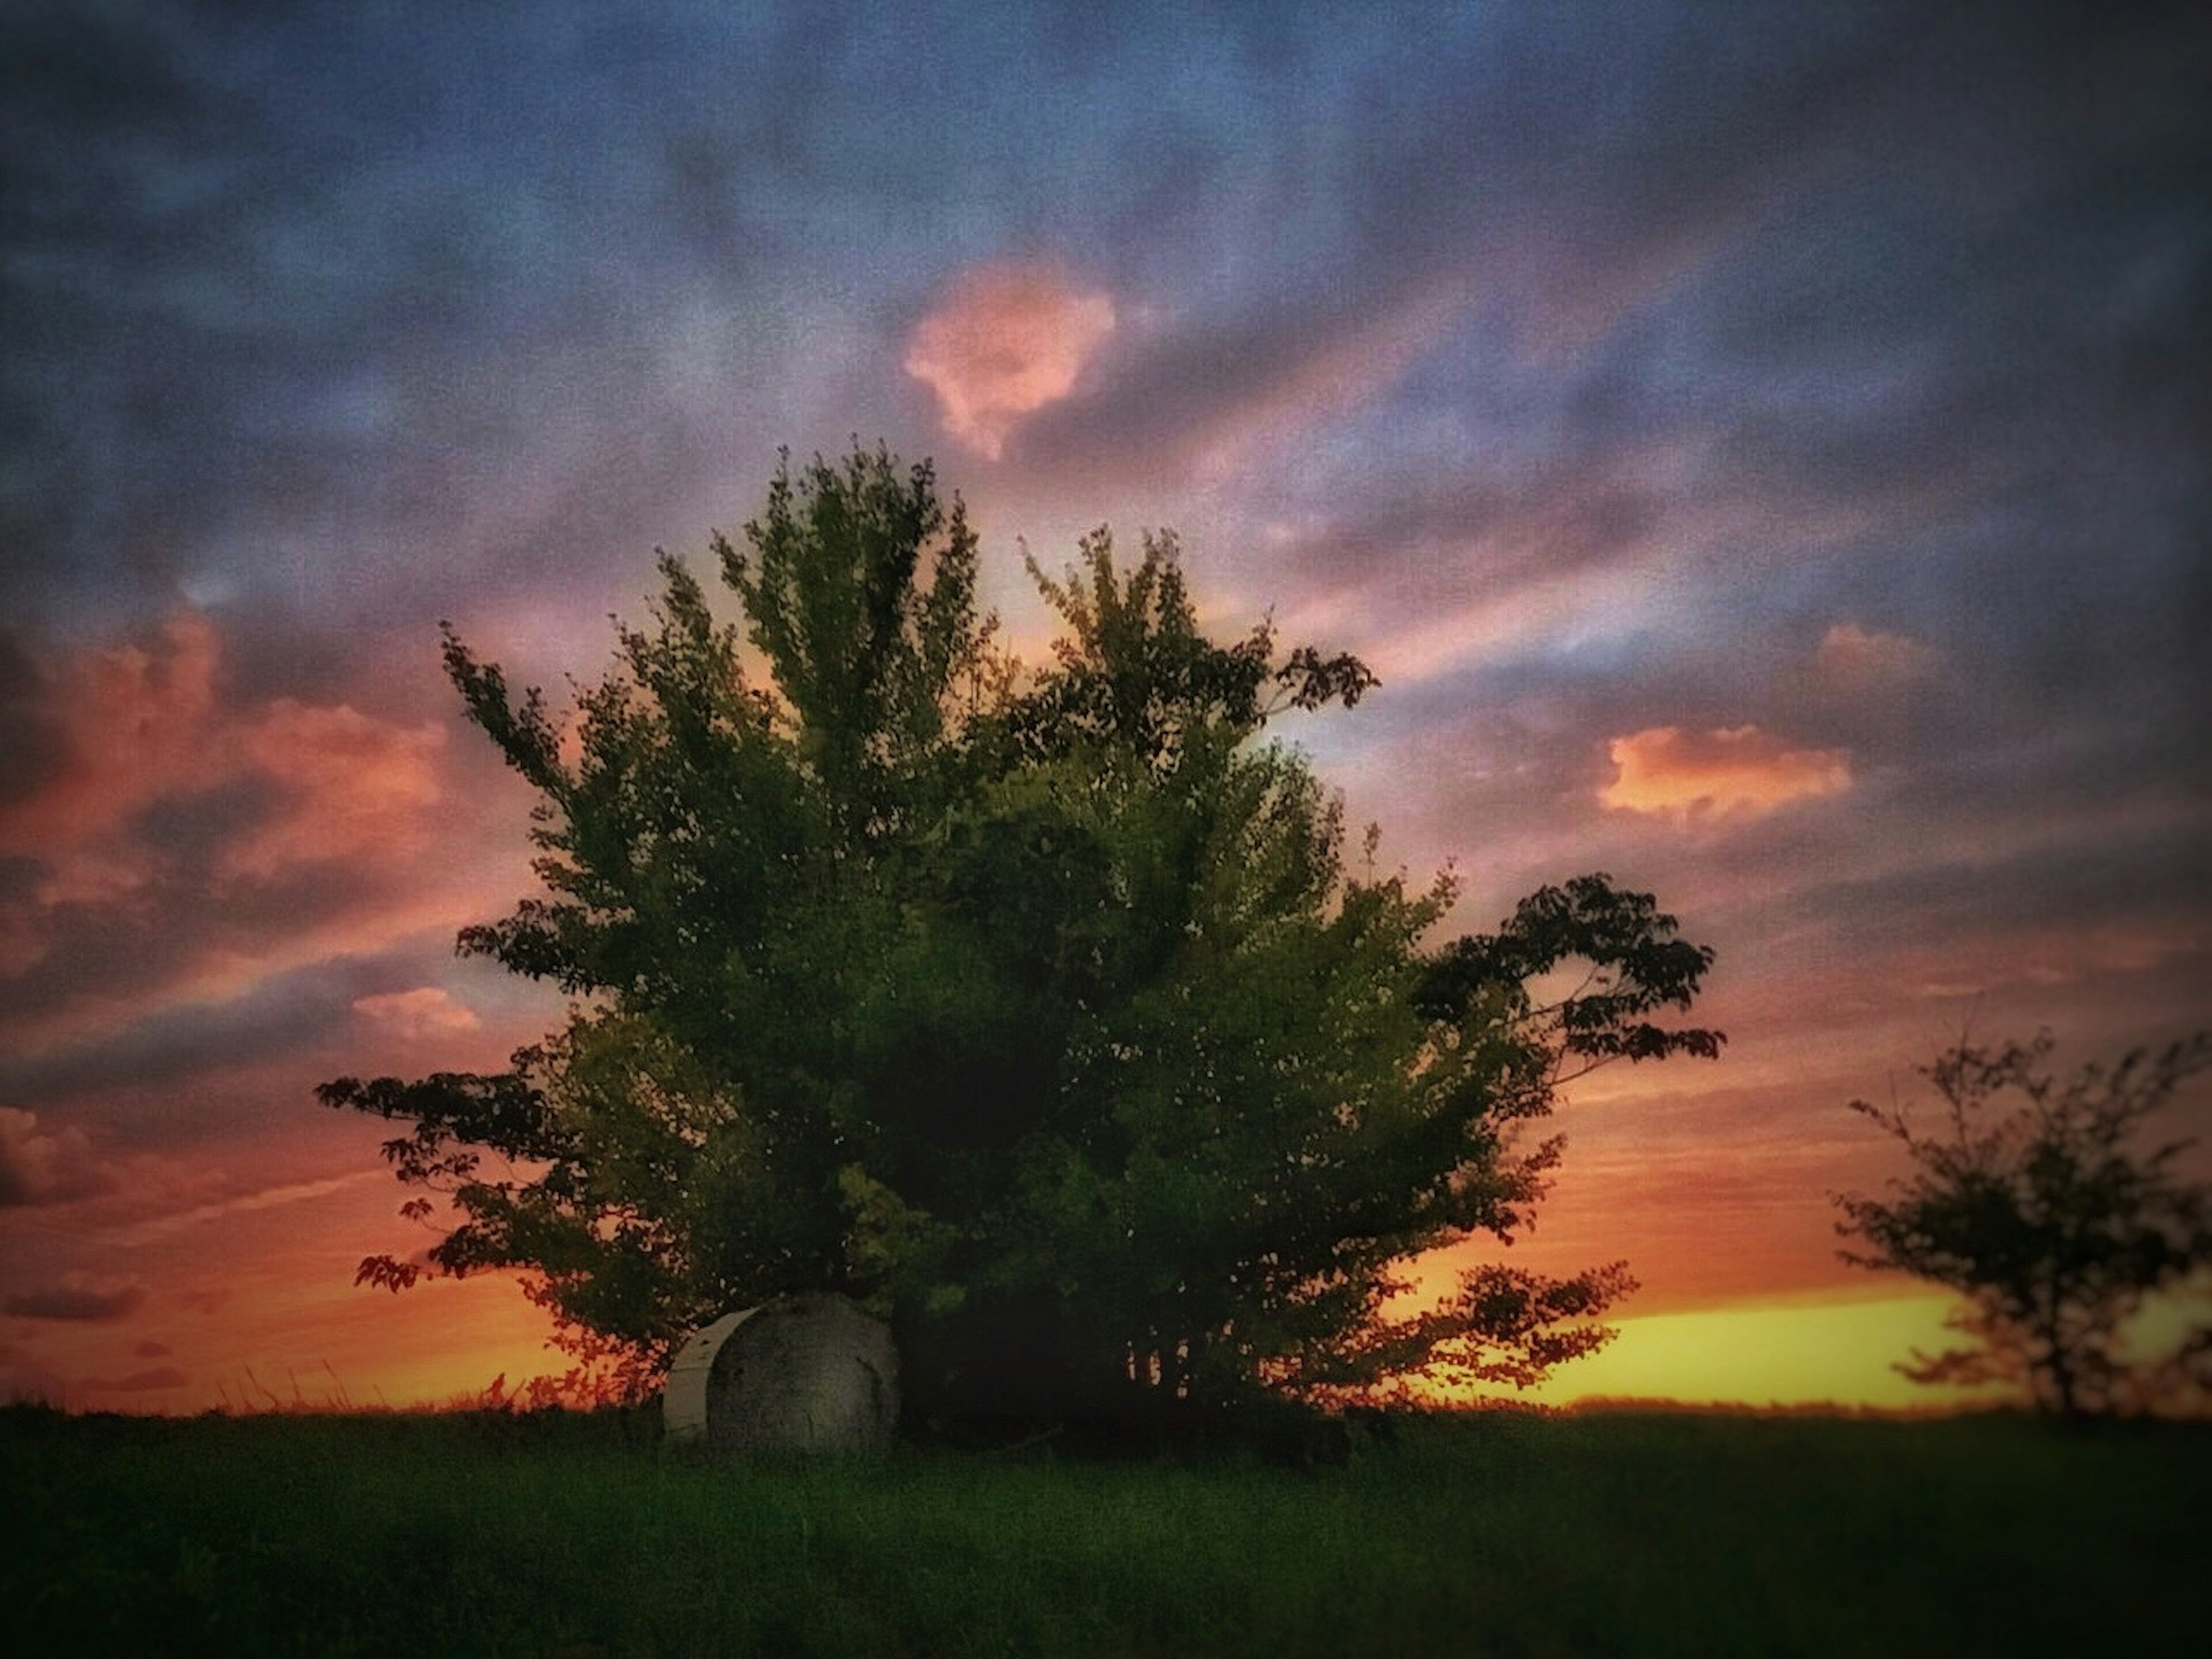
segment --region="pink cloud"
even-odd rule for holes
[[[1609,751],[1617,775],[1600,791],[1600,800],[1609,808],[1646,813],[1759,816],[1791,802],[1833,795],[1850,787],[1853,778],[1847,750],[1794,748],[1753,724],[1729,728],[1691,732],[1677,726],[1652,727],[1610,740]]]
[[[962,275],[912,331],[904,363],[905,371],[933,389],[947,432],[980,454],[996,460],[1010,432],[1023,418],[1068,396],[1096,351],[1115,326],[1115,306],[1106,293],[1082,290],[1056,265],[1012,262],[976,267]]]
[[[364,996],[352,1002],[354,1011],[410,1042],[478,1029],[481,1023],[475,1011],[453,1000],[441,988],[423,987],[406,991]]]
[[[529,883],[523,836],[494,829],[506,779],[465,790],[453,781],[477,757],[453,757],[442,724],[397,720],[343,702],[240,697],[228,685],[222,639],[207,617],[188,611],[135,645],[49,649],[40,665],[34,711],[52,760],[24,793],[0,807],[0,857],[33,872],[0,890],[0,981],[19,992],[0,1006],[0,1039],[30,1054],[88,1039],[176,1002],[222,1000],[274,975],[335,955],[373,951],[413,933],[448,929]]]
[[[343,859],[383,859],[420,847],[429,828],[428,811],[441,799],[436,763],[446,733],[434,725],[404,727],[363,715],[349,706],[313,707],[283,698],[255,713],[240,726],[236,738],[246,764],[282,787],[288,809],[230,853],[229,867],[242,875],[267,876],[294,866]]]
[[[0,1207],[57,1205],[106,1192],[112,1188],[112,1176],[95,1157],[88,1137],[79,1129],[42,1130],[34,1112],[0,1106]]]
[[[172,618],[152,645],[83,649],[63,658],[49,676],[44,711],[56,729],[67,760],[43,787],[0,807],[0,853],[39,857],[48,869],[37,896],[45,904],[103,901],[129,893],[145,878],[140,863],[103,844],[119,823],[148,802],[186,786],[204,763],[207,731],[214,712],[219,647],[213,628],[202,615],[188,611]]]
[[[187,611],[169,620],[152,644],[88,648],[65,654],[52,666],[45,702],[67,759],[46,785],[0,809],[0,853],[38,860],[46,872],[33,896],[38,908],[126,902],[152,878],[155,853],[136,824],[148,807],[245,781],[272,790],[276,807],[227,852],[228,872],[262,878],[301,865],[407,850],[421,843],[441,793],[434,761],[446,736],[437,725],[399,726],[341,705],[312,706],[285,698],[234,709],[221,699],[221,640],[205,616]],[[38,958],[35,920],[18,911],[0,921],[0,964],[20,970]]]

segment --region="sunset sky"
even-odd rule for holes
[[[1491,927],[1531,887],[1593,869],[1652,892],[1719,957],[1700,1015],[1730,1036],[1723,1060],[1600,1073],[1564,1102],[1565,1171],[1519,1261],[1565,1269],[1626,1256],[1642,1281],[1617,1344],[1545,1393],[1891,1404],[1916,1397],[1887,1365],[1936,1333],[1942,1302],[1836,1262],[1829,1191],[1875,1186],[1896,1163],[1846,1101],[1914,1092],[1911,1068],[1959,1036],[2058,1032],[2066,1066],[2212,1023],[2212,27],[2203,6],[1881,5],[251,6],[33,2],[0,21],[0,1389],[137,1411],[334,1397],[402,1405],[560,1366],[508,1281],[354,1289],[362,1255],[427,1244],[375,1152],[380,1126],[319,1109],[313,1085],[337,1075],[495,1067],[558,1018],[555,997],[453,954],[453,933],[526,894],[528,794],[459,714],[437,660],[440,618],[522,683],[599,676],[616,613],[641,616],[657,546],[694,555],[755,514],[780,447],[836,453],[854,434],[937,463],[983,534],[988,596],[1032,659],[1047,635],[1018,544],[1055,568],[1091,526],[1175,527],[1205,617],[1229,635],[1272,610],[1284,640],[1359,653],[1382,683],[1360,707],[1284,727],[1397,864],[1461,873],[1460,929]],[[2212,1128],[2203,1090],[2176,1117]]]

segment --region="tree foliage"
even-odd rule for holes
[[[1412,1256],[1446,1243],[1525,1227],[1561,1151],[1559,1138],[1523,1139],[1565,1079],[1606,1060],[1718,1052],[1718,1034],[1654,1021],[1689,1006],[1710,961],[1649,898],[1590,875],[1532,896],[1494,932],[1430,947],[1455,887],[1347,871],[1340,808],[1297,754],[1265,738],[1273,716],[1358,702],[1375,680],[1355,658],[1278,648],[1267,625],[1223,646],[1200,629],[1171,537],[1147,537],[1132,568],[1100,530],[1060,577],[1029,568],[1063,625],[1050,664],[1026,673],[1004,657],[975,602],[976,539],[926,464],[903,470],[882,449],[779,471],[744,547],[714,543],[744,629],[716,620],[697,578],[668,558],[653,627],[619,629],[613,669],[580,697],[569,746],[537,690],[520,696],[448,632],[445,661],[469,714],[541,796],[532,833],[544,895],[461,935],[460,947],[571,995],[567,1024],[498,1075],[334,1080],[320,1098],[409,1127],[385,1151],[402,1182],[445,1192],[458,1218],[426,1256],[436,1273],[517,1267],[577,1340],[651,1361],[703,1318],[785,1291],[837,1288],[892,1315],[925,1407],[1050,1413],[1139,1395],[1225,1403],[1265,1388],[1310,1395],[1365,1387],[1427,1366],[1522,1383],[1605,1339],[1592,1320],[1631,1284],[1620,1263],[1560,1281],[1497,1267],[1472,1273],[1449,1305],[1407,1321],[1380,1317]],[[1589,975],[1575,995],[1540,1006],[1531,985],[1571,959]],[[400,1289],[424,1266],[372,1257],[362,1279]]]
[[[1964,1300],[1946,1322],[1969,1343],[1932,1356],[1919,1350],[1897,1369],[1914,1381],[1930,1383],[2021,1383],[2039,1411],[2069,1419],[2142,1409],[2203,1408],[2212,1387],[2212,1324],[2198,1322],[2166,1352],[2130,1353],[2128,1326],[2158,1292],[2202,1292],[2212,1260],[2212,1187],[2183,1179],[2176,1165],[2189,1140],[2136,1146],[2140,1128],[2190,1075],[2212,1064],[2212,1032],[2157,1049],[2136,1049],[2109,1068],[2092,1063],[2063,1080],[2045,1065],[2054,1044],[2047,1031],[2031,1042],[1985,1047],[1962,1042],[1922,1070],[1944,1104],[1938,1128],[1921,1128],[1900,1106],[1850,1105],[1905,1146],[1913,1172],[1889,1183],[1890,1198],[1837,1194],[1838,1232],[1863,1244],[1839,1253],[1848,1263],[1911,1273],[1955,1290]]]

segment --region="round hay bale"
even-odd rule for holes
[[[899,1413],[896,1350],[888,1327],[841,1295],[815,1293],[789,1297],[727,1316],[695,1332],[672,1364],[663,1395],[664,1432],[673,1441],[702,1444],[720,1456],[767,1456],[793,1454],[873,1455],[890,1445]]]

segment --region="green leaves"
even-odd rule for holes
[[[1534,895],[1497,933],[1430,947],[1455,890],[1346,874],[1341,807],[1298,756],[1264,741],[1273,714],[1358,702],[1376,683],[1358,659],[1303,646],[1279,658],[1268,625],[1224,646],[1200,630],[1171,535],[1148,536],[1131,568],[1099,530],[1060,579],[1029,568],[1064,625],[1049,665],[1026,675],[999,654],[975,605],[976,544],[960,505],[881,448],[779,470],[740,549],[718,536],[713,551],[743,616],[726,623],[684,564],[664,556],[651,625],[618,628],[613,665],[563,723],[447,633],[446,663],[469,714],[542,796],[532,836],[545,891],[459,944],[580,999],[563,1029],[496,1076],[328,1084],[324,1103],[414,1123],[384,1150],[402,1182],[445,1192],[460,1218],[426,1258],[430,1272],[523,1268],[581,1353],[652,1355],[707,1315],[788,1291],[838,1289],[893,1312],[910,1352],[909,1390],[923,1410],[1060,1409],[1143,1389],[1165,1399],[1227,1401],[1265,1387],[1310,1390],[1370,1384],[1443,1356],[1518,1382],[1601,1340],[1590,1318],[1626,1285],[1613,1268],[1562,1282],[1497,1275],[1426,1322],[1383,1328],[1376,1316],[1410,1255],[1485,1229],[1504,1236],[1526,1221],[1560,1143],[1516,1144],[1565,1075],[1611,1060],[1718,1052],[1718,1034],[1654,1024],[1656,1011],[1686,1008],[1710,961],[1649,898],[1589,877]],[[1530,983],[1577,957],[1594,977],[1572,996],[1540,1003]],[[363,1281],[401,1288],[425,1268],[375,1258]]]
[[[1608,876],[1599,872],[1542,889],[1524,899],[1494,934],[1468,936],[1446,947],[1430,965],[1418,994],[1422,1008],[1434,1018],[1450,1018],[1465,1002],[1486,990],[1504,992],[1520,1016],[1542,1028],[1543,1036],[1577,1064],[1553,1080],[1562,1082],[1615,1059],[1640,1060],[1680,1054],[1717,1059],[1725,1036],[1705,1028],[1667,1029],[1640,1017],[1667,1008],[1688,1009],[1714,957],[1711,950],[1678,939],[1676,918],[1659,911],[1652,895],[1616,890]],[[1579,962],[1586,969],[1578,987],[1548,1004],[1536,1004],[1529,988],[1563,963]]]
[[[1922,1070],[1944,1103],[1940,1129],[1924,1132],[1903,1109],[1853,1101],[1850,1108],[1903,1145],[1913,1169],[1889,1183],[1890,1199],[1838,1193],[1837,1232],[1867,1247],[1838,1253],[1855,1266],[1904,1271],[1958,1291],[1965,1300],[1947,1322],[1972,1346],[1914,1357],[1896,1369],[1913,1380],[1932,1383],[2011,1381],[2023,1384],[2039,1409],[2065,1417],[2159,1407],[2212,1389],[2212,1323],[2200,1321],[2170,1355],[2136,1357],[2127,1353],[2127,1325],[2151,1294],[2179,1287],[2212,1264],[2212,1187],[2181,1179],[2172,1164],[2187,1142],[2134,1146],[2142,1125],[2191,1075],[2212,1065],[2212,1032],[2155,1049],[2135,1049],[2110,1069],[2092,1063],[2063,1080],[2044,1066],[2054,1043],[2046,1031],[2030,1042],[1984,1047],[1962,1042]],[[1996,1104],[2009,1096],[2020,1103],[2006,1112]]]
[[[840,468],[817,458],[794,480],[787,457],[770,485],[765,513],[745,526],[750,555],[718,537],[714,545],[726,582],[744,604],[750,639],[768,660],[799,759],[823,787],[833,814],[849,832],[869,837],[889,830],[903,807],[902,788],[922,785],[953,722],[982,696],[995,618],[978,619],[975,607],[976,541],[957,498],[949,510],[937,498],[933,469],[926,460],[902,474],[888,451],[855,449]]]

